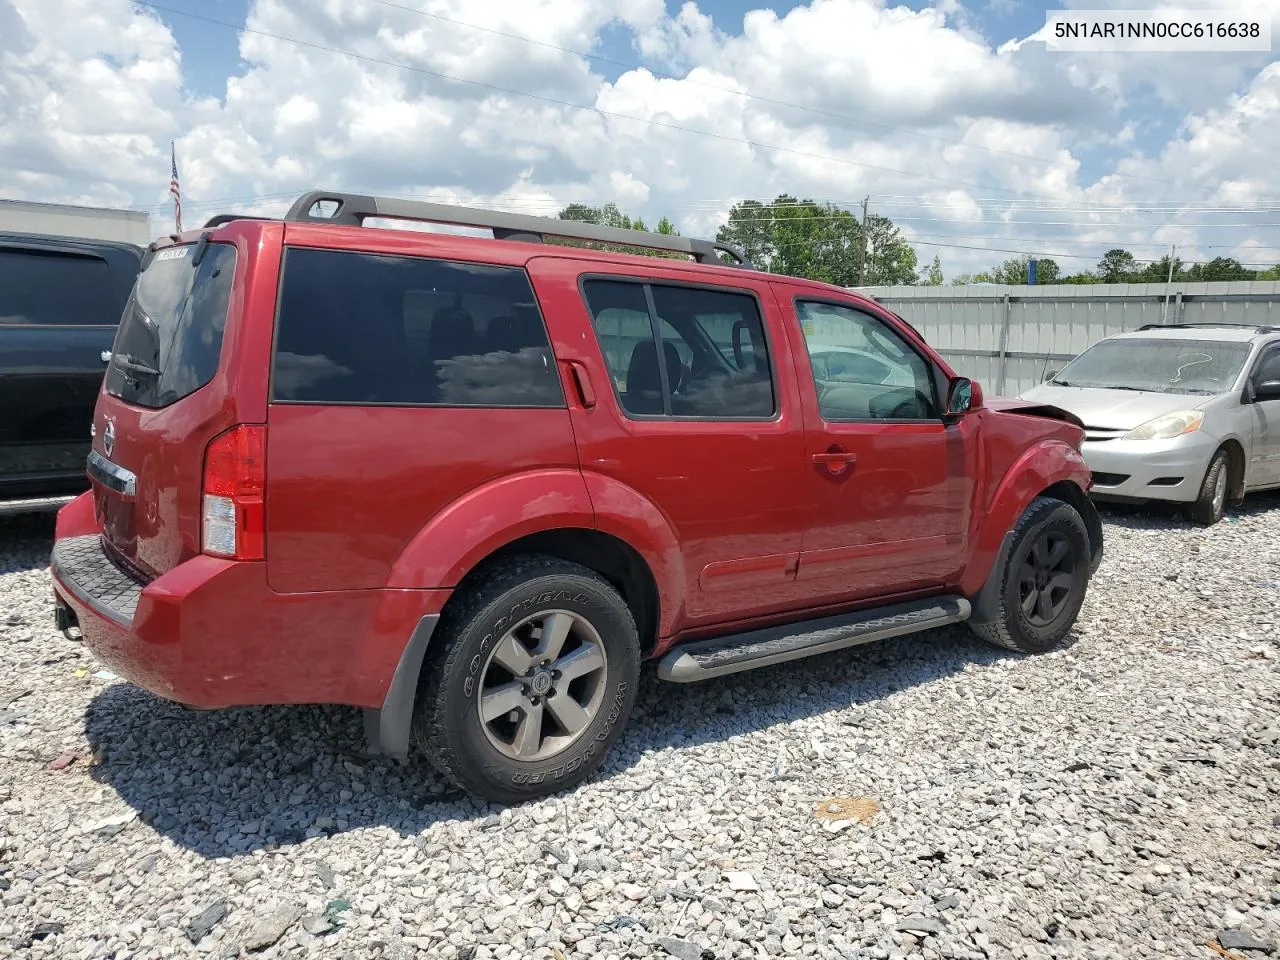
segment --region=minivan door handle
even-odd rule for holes
[[[590,409],[597,405],[589,374],[584,364],[578,361],[565,361],[574,382],[581,405],[586,409]]]
[[[833,476],[840,476],[847,472],[856,462],[856,454],[836,445],[832,445],[826,452],[812,454],[812,460],[814,464],[825,468],[827,473]]]

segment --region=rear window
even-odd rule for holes
[[[516,407],[560,407],[565,403],[545,327],[526,273],[517,268],[417,258],[295,248],[286,253],[277,327],[272,396],[277,401],[310,403]]]
[[[158,251],[137,281],[123,315],[104,383],[107,392],[135,405],[157,408],[172,404],[209,383],[217,372],[235,271],[236,251],[230,244],[209,244],[196,266],[195,245],[171,247]]]
[[[0,324],[47,325],[113,325],[119,321],[119,300],[113,293],[108,265],[103,258],[91,256],[0,247]]]

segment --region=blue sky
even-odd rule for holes
[[[193,217],[223,211],[229,199],[246,212],[270,213],[307,188],[323,186],[551,213],[568,202],[613,202],[651,222],[667,215],[686,233],[713,234],[735,201],[787,193],[854,205],[866,196],[916,244],[922,265],[938,254],[948,275],[984,268],[1018,252],[1062,257],[1068,269],[1086,269],[1111,246],[1128,246],[1141,258],[1155,259],[1174,242],[1192,259],[1231,254],[1250,264],[1280,261],[1280,205],[1272,168],[1280,145],[1280,66],[1274,54],[1060,54],[1029,38],[1044,25],[1046,6],[1019,0],[813,0],[770,4],[743,33],[743,16],[766,7],[757,0],[532,0],[342,0],[154,0],[168,11],[111,0],[0,0],[0,88],[13,94],[0,104],[0,196],[149,209],[159,231],[171,214],[167,193],[169,140],[177,140],[186,208]],[[1131,0],[1061,0],[1083,8],[1132,6]],[[238,32],[247,18],[283,41]],[[1279,19],[1280,0],[1253,0]],[[366,59],[334,54],[307,44],[342,48]]]

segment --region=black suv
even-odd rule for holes
[[[89,486],[85,473],[94,405],[110,355],[119,319],[141,266],[144,250],[126,243],[29,234],[0,232],[0,514],[54,508]]]

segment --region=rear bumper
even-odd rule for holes
[[[1136,441],[1114,440],[1084,443],[1082,452],[1093,475],[1094,485],[1089,494],[1097,499],[1158,500],[1186,503],[1196,500],[1211,458],[1219,445],[1214,438],[1200,432],[1166,441]]]
[[[97,533],[61,536],[55,541],[51,570],[62,626],[74,616],[86,645],[118,675],[166,699],[201,708],[265,704],[336,703],[380,709],[410,637],[423,617],[440,613],[449,591],[425,590],[371,590],[298,594],[276,594],[266,583],[265,564],[197,556],[146,584],[118,566],[104,549]]]

